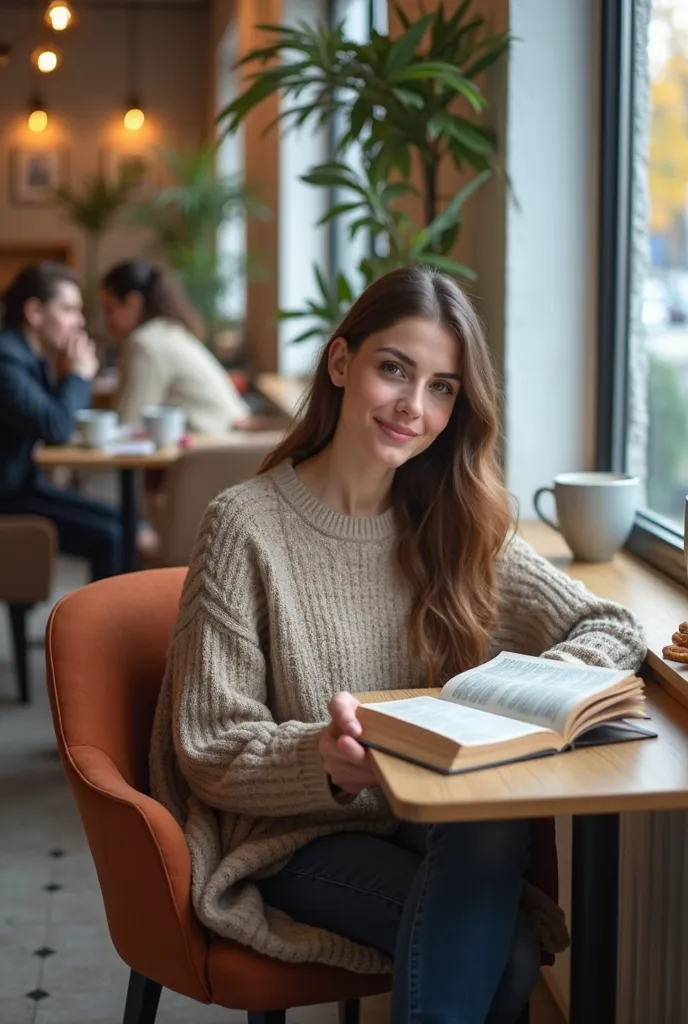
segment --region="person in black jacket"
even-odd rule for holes
[[[17,275],[3,296],[3,325],[0,331],[0,514],[33,514],[49,518],[57,529],[61,552],[89,559],[93,580],[122,572],[122,543],[120,522],[117,510],[105,504],[48,484],[33,464],[32,451],[35,443],[66,444],[75,428],[75,412],[90,405],[91,382],[99,367],[93,343],[85,332],[81,292],[72,271],[58,264],[43,263],[27,267]],[[59,356],[67,371],[58,379],[53,365]]]

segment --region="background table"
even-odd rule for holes
[[[278,409],[289,417],[294,418],[310,382],[300,378],[288,378],[274,373],[261,373],[256,376],[255,385],[260,393],[275,405]]]
[[[180,445],[158,450],[146,455],[122,455],[110,454],[104,451],[76,446],[42,446],[34,452],[34,462],[40,467],[47,470],[61,468],[72,470],[89,471],[115,470],[119,471],[124,572],[129,572],[138,569],[137,533],[139,513],[138,506],[139,474],[146,470],[159,470],[169,468],[180,456],[184,450]]]

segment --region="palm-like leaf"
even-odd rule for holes
[[[125,205],[132,191],[140,181],[143,171],[132,164],[123,169],[117,181],[113,185],[100,175],[93,176],[86,180],[80,191],[63,185],[54,191],[55,201],[69,220],[90,235],[100,235],[109,227]]]
[[[218,323],[218,302],[230,278],[244,270],[238,265],[231,267],[217,255],[216,233],[219,226],[249,214],[265,219],[269,214],[268,208],[260,202],[238,181],[218,175],[216,171],[216,146],[207,146],[199,149],[160,150],[160,158],[172,183],[149,201],[132,205],[128,213],[129,221],[153,231],[156,248],[171,266],[184,286],[191,300],[201,313],[212,335]]]
[[[476,77],[502,57],[509,45],[508,34],[489,35],[483,18],[472,13],[470,0],[465,0],[450,14],[442,2],[413,22],[398,3],[392,3],[403,30],[396,39],[373,31],[368,42],[357,43],[347,38],[342,23],[332,28],[300,22],[294,26],[262,25],[266,44],[247,54],[240,63],[248,70],[248,86],[220,115],[218,121],[231,133],[267,97],[281,95],[281,111],[266,131],[278,124],[286,130],[308,124],[318,128],[332,122],[340,126],[333,161],[311,169],[302,179],[309,184],[336,192],[336,201],[318,223],[324,225],[345,217],[352,238],[364,231],[372,251],[357,266],[366,283],[394,268],[421,262],[458,276],[473,277],[474,273],[451,256],[461,226],[463,205],[488,177],[496,158],[497,140],[494,132],[478,118],[486,103]],[[329,334],[344,313],[352,287],[345,277],[330,282],[316,269],[318,296],[299,310],[290,310],[282,316],[308,318],[308,326],[296,340]],[[458,171],[474,170],[473,178],[442,209],[438,199],[438,175],[441,162],[451,162]],[[399,201],[418,190],[410,183],[414,161],[421,168],[424,224],[417,226]],[[361,149],[363,173],[351,169],[347,162],[347,149],[355,143]]]
[[[301,22],[295,26],[259,25],[270,41],[246,55],[240,64],[253,66],[247,89],[223,110],[218,120],[233,132],[252,109],[277,92],[283,96],[283,110],[277,119],[288,127],[312,120],[321,124],[339,109],[349,122],[339,141],[340,153],[355,139],[371,149],[386,167],[404,172],[408,162],[395,143],[400,135],[405,141],[405,149],[416,149],[423,165],[446,154],[460,168],[495,152],[495,136],[470,122],[462,108],[475,112],[485,107],[485,100],[474,76],[498,60],[508,47],[508,35],[486,35],[484,19],[471,16],[469,3],[464,3],[450,16],[445,15],[444,6],[412,23],[404,17],[405,31],[397,40],[374,32],[370,41],[360,44],[346,38],[342,24],[330,29]],[[438,114],[444,116],[441,135],[436,131]],[[306,90],[307,103],[298,102]]]

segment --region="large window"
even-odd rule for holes
[[[367,43],[373,30],[383,33],[388,31],[388,17],[387,0],[331,0],[331,25],[342,24],[347,37],[358,43]],[[350,235],[350,225],[360,214],[338,217],[331,225],[331,269],[334,276],[341,270],[353,284],[355,289],[362,289],[363,281],[356,268],[369,249],[370,243],[362,231],[353,240]],[[361,169],[360,147],[352,144],[340,159],[357,170]],[[333,142],[344,133],[347,123],[345,118],[336,118],[332,126]],[[332,189],[331,205],[348,200],[351,196],[339,194],[338,189]]]
[[[630,471],[642,476],[645,500],[630,545],[685,583],[682,559],[684,504],[688,489],[688,0],[605,0],[603,35],[602,156],[599,331],[600,347],[599,382],[600,389],[598,467]]]

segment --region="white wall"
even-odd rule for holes
[[[513,200],[508,204],[506,231],[505,375],[507,481],[519,500],[523,517],[532,517],[532,494],[538,486],[549,484],[556,473],[592,467],[594,446],[595,335],[594,322],[597,150],[597,16],[595,0],[511,0],[509,27],[514,39],[509,61],[508,90],[507,166],[520,209]]]
[[[8,174],[9,152],[14,147],[66,147],[69,153],[70,184],[77,185],[99,169],[101,151],[107,147],[127,151],[141,147],[199,141],[208,124],[208,18],[205,9],[140,11],[141,55],[140,92],[148,115],[143,130],[131,134],[121,125],[125,95],[125,22],[123,10],[94,10],[81,4],[79,27],[59,41],[64,51],[64,65],[50,76],[39,76],[30,66],[29,55],[38,38],[28,38],[18,44],[8,68],[0,71],[0,244],[68,242],[74,246],[78,270],[83,271],[83,240],[79,231],[66,224],[57,208],[18,208],[10,200]],[[141,233],[120,227],[107,236],[101,255],[101,269],[113,260],[133,255],[141,245]],[[16,39],[39,24],[38,9],[3,10],[1,22],[3,39]],[[41,134],[30,133],[26,125],[26,103],[38,84],[51,114],[48,128]]]

